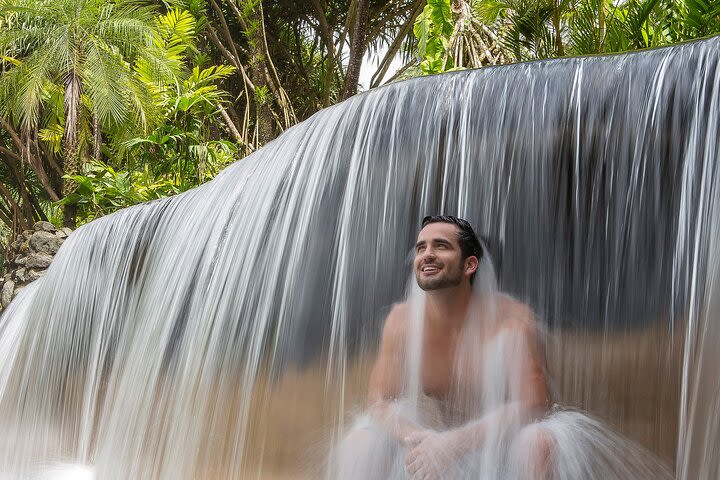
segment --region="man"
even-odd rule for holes
[[[532,478],[547,478],[553,440],[536,428],[530,436],[522,433],[525,428],[548,411],[550,402],[544,359],[534,316],[528,307],[504,295],[492,292],[473,293],[473,282],[483,259],[482,248],[469,222],[450,216],[429,216],[424,219],[415,247],[414,271],[418,285],[424,292],[425,299],[420,321],[419,350],[411,345],[415,324],[408,302],[395,305],[385,321],[379,354],[372,372],[369,385],[370,427],[355,430],[344,447],[352,455],[366,455],[365,464],[392,461],[378,458],[378,430],[382,431],[387,445],[381,455],[403,455],[406,474],[413,480],[424,480],[459,477],[459,464],[463,472],[501,467],[481,467],[480,453],[490,445],[502,449],[512,449],[515,442],[507,438],[528,437],[523,454],[531,464],[520,475]],[[423,395],[435,399],[444,424],[442,429],[431,429],[423,426],[404,410],[403,398],[408,398],[408,367],[413,361],[418,363],[419,384]],[[375,469],[358,476],[368,478],[397,478],[386,471]],[[360,462],[348,463],[347,471],[357,468]],[[486,456],[501,457],[506,454],[499,450]],[[419,351],[419,358],[412,360],[412,351]],[[375,454],[359,453],[375,447]]]

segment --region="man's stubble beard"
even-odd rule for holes
[[[416,281],[419,287],[424,291],[430,291],[459,286],[463,278],[461,267],[455,277],[451,276],[446,273],[441,273],[436,279],[435,277],[423,279],[421,275],[416,272]]]

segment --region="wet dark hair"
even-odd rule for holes
[[[421,229],[432,223],[445,223],[452,224],[458,227],[458,240],[461,250],[463,261],[471,256],[475,256],[480,263],[484,254],[482,246],[477,236],[469,222],[463,219],[448,215],[428,215],[422,219]],[[470,280],[472,285],[476,272],[471,275]]]

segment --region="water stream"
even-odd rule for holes
[[[718,359],[718,273],[720,66],[720,38],[633,54],[543,61],[416,79],[379,88],[322,111],[204,185],[181,195],[130,208],[83,226],[67,239],[46,275],[24,290],[0,320],[0,479],[41,479],[62,471],[104,479],[319,478],[330,446],[340,441],[362,404],[383,320],[392,304],[403,298],[411,269],[411,250],[423,215],[443,212],[467,218],[486,241],[495,263],[499,288],[529,305],[548,329],[547,356],[557,402],[586,411],[665,462],[682,480],[717,479],[720,394],[714,372]]]

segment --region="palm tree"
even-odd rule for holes
[[[35,136],[44,122],[54,121],[62,126],[62,173],[67,176],[78,175],[83,162],[83,153],[80,137],[92,131],[95,154],[99,152],[101,126],[115,128],[128,123],[145,124],[152,99],[146,87],[133,73],[130,61],[152,50],[153,9],[130,0],[0,0],[0,21],[3,27],[0,36],[0,52],[5,60],[5,71],[0,78],[0,116],[4,117],[28,138]],[[52,90],[58,88],[62,93],[61,115],[53,115]],[[75,225],[75,206],[67,204],[64,213],[65,225]],[[62,197],[72,192],[76,186],[71,180],[62,184]]]

